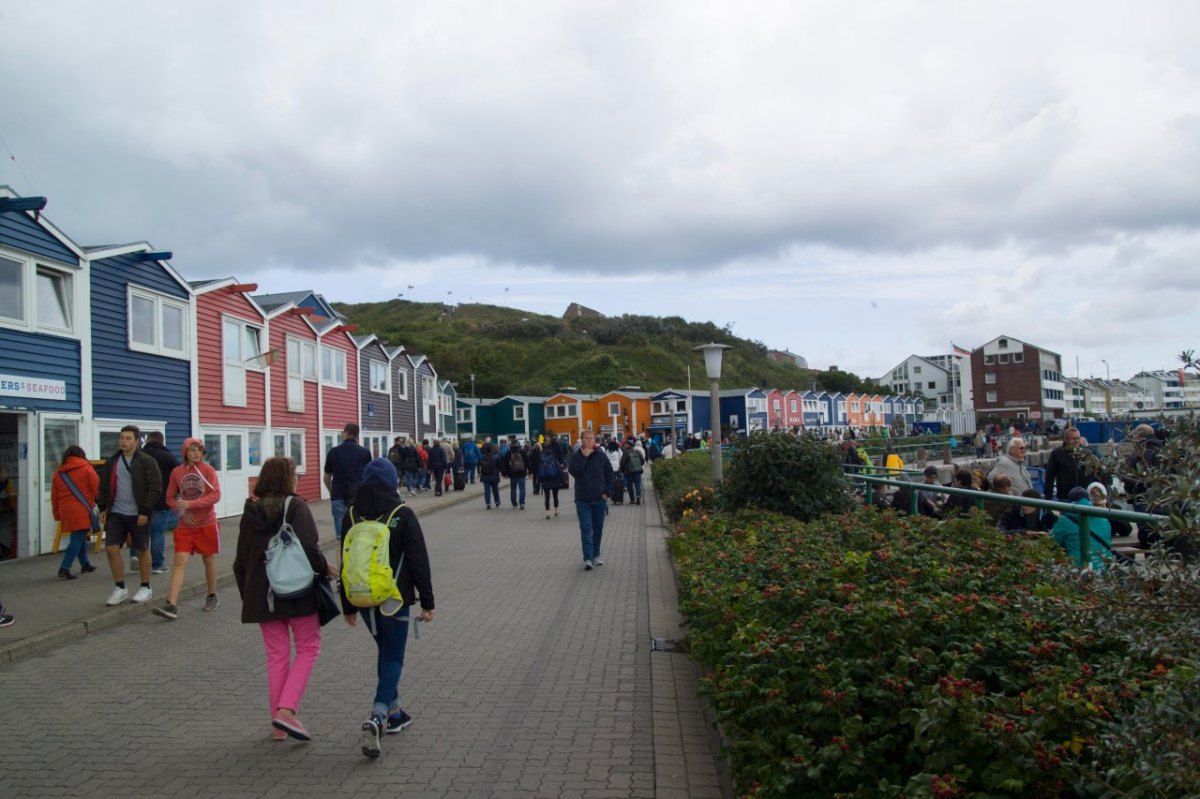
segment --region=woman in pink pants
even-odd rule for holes
[[[318,545],[318,533],[309,506],[294,493],[296,480],[294,463],[288,458],[276,457],[265,461],[253,492],[254,496],[246,502],[240,526],[234,571],[242,602],[241,622],[259,624],[267,656],[267,679],[274,740],[282,740],[288,736],[304,741],[310,740],[310,734],[297,717],[298,708],[320,649],[320,629],[315,591],[295,599],[275,598],[269,605],[265,558],[268,543],[281,527],[284,513],[301,543],[315,573],[329,573],[329,567]],[[290,658],[294,641],[295,659]]]

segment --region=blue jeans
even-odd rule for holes
[[[369,632],[374,626],[373,638],[377,646],[377,685],[371,711],[372,715],[384,716],[399,709],[398,685],[402,672],[410,619],[406,608],[393,617],[382,615],[377,608],[363,608],[358,611]]]
[[[476,463],[468,463],[464,465],[464,478],[467,482],[472,484],[475,482],[476,470]]]
[[[599,557],[604,524],[607,511],[607,501],[602,498],[594,501],[576,501],[576,508],[580,526],[582,551],[584,561],[594,560]]]
[[[423,468],[420,473],[420,485],[427,490],[431,487],[430,479],[431,477],[431,473],[429,469]]]
[[[514,477],[510,478],[510,502],[514,507],[518,505],[518,492],[519,494],[519,505],[524,506],[526,498],[526,478],[523,476],[519,477]]]
[[[413,471],[404,471],[404,477],[405,487],[407,491],[412,492],[419,487],[418,479],[419,475],[419,472]]]
[[[490,482],[481,480],[484,491],[485,506],[486,504],[489,508],[493,501],[492,498],[494,495],[494,503],[498,508],[500,504],[499,482]]]
[[[168,528],[172,528],[178,525],[178,517],[176,511],[169,509],[155,510],[150,521],[150,535],[152,563],[152,569],[161,569],[165,567],[165,534]]]
[[[88,530],[71,531],[69,542],[60,568],[69,571],[77,557],[81,566],[89,565],[87,549],[87,538]]]
[[[342,528],[344,519],[348,509],[347,501],[340,499],[331,499],[331,511],[333,519],[335,536],[340,541],[343,534]]]

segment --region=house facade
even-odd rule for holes
[[[544,431],[545,435],[573,444],[578,440],[583,428],[584,421],[583,404],[594,406],[597,398],[591,395],[583,395],[561,392],[546,399],[544,405]]]
[[[1000,336],[972,351],[970,358],[976,414],[995,416],[1006,419],[1039,419],[1062,418],[1066,407],[1066,386],[1061,371],[1061,357],[1057,354],[1008,336]]]
[[[662,443],[674,442],[678,444],[686,437],[695,430],[692,420],[693,403],[691,393],[681,390],[668,389],[650,395],[650,422],[647,428],[648,434]]]
[[[372,452],[372,457],[385,457],[393,442],[392,413],[392,366],[385,344],[372,334],[351,336],[357,350],[357,363],[359,402],[360,443]]]
[[[49,552],[55,532],[49,497],[50,480],[67,445],[81,443],[91,458],[98,454],[85,375],[90,372],[90,337],[89,264],[83,250],[49,222],[41,211],[47,199],[39,197],[21,197],[5,186],[0,186],[0,462],[6,469],[16,491],[11,507],[0,507],[0,560]]]

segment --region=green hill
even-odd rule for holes
[[[807,389],[813,381],[825,389],[847,391],[863,388],[866,384],[850,373],[806,370],[768,358],[763,343],[738,338],[709,322],[697,323],[674,317],[634,316],[562,319],[509,308],[482,304],[446,305],[439,303],[417,303],[398,299],[380,303],[334,304],[359,330],[359,334],[372,333],[390,344],[402,344],[409,353],[428,355],[441,377],[457,383],[460,394],[469,395],[473,373],[476,397],[496,397],[508,394],[551,395],[564,386],[573,386],[581,392],[600,393],[631,384],[648,391],[687,387],[689,364],[693,389],[706,388],[702,355],[691,348],[712,341],[733,346],[724,356],[722,385],[726,387],[773,387]]]

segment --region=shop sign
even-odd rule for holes
[[[67,400],[67,389],[65,381],[43,379],[4,374],[0,374],[0,396],[16,397],[32,399]]]

